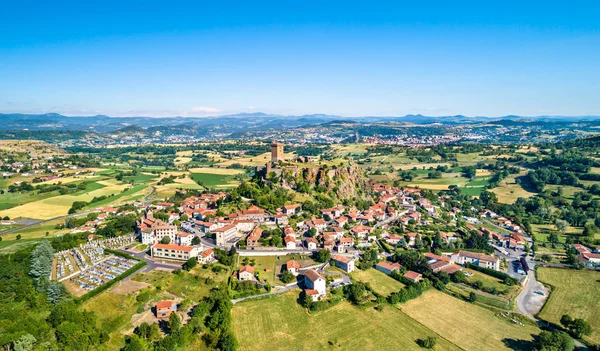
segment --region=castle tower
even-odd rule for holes
[[[271,144],[271,157],[272,155],[271,161],[273,162],[284,161],[284,143],[281,143],[273,141]]]

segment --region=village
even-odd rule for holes
[[[316,146],[307,156],[286,151],[286,143],[275,141],[262,145],[271,151],[255,156],[235,151],[222,154],[234,159],[220,159],[222,166],[191,170],[182,164],[165,171],[138,165],[126,170],[122,165],[97,164],[97,158],[63,156],[57,149],[29,160],[4,164],[8,193],[2,194],[7,199],[16,199],[0,222],[5,233],[12,233],[15,245],[28,243],[19,236],[31,227],[42,237],[51,235],[55,250],[48,279],[64,287],[69,296],[95,309],[115,298],[127,299],[129,320],[121,325],[120,333],[111,333],[113,340],[137,334],[146,324],[159,327],[159,336],[168,338],[173,320],[180,320],[183,326],[192,328],[194,311],[213,293],[227,291],[221,297],[231,303],[236,322],[235,335],[243,340],[252,331],[246,327],[245,309],[261,306],[253,315],[271,318],[259,311],[277,312],[298,308],[311,314],[350,304],[382,311],[386,305],[416,304],[410,317],[422,324],[430,321],[420,319],[429,307],[420,305],[431,297],[448,307],[463,302],[477,306],[477,314],[486,308],[502,311],[496,318],[526,332],[553,291],[538,278],[540,270],[576,267],[591,272],[600,268],[600,248],[585,241],[567,242],[562,249],[569,256],[559,260],[544,253],[555,245],[538,240],[539,227],[531,227],[520,218],[506,214],[489,196],[469,197],[459,187],[433,184],[387,181],[371,168],[379,158],[356,162],[353,158],[325,159]],[[210,176],[193,179],[195,173],[219,176],[217,188],[205,185]],[[436,168],[412,168],[413,172],[427,178]],[[473,183],[489,176],[484,169],[475,169]],[[238,172],[236,160],[258,158]],[[186,159],[189,150],[167,156]],[[226,178],[231,170],[237,172],[238,179]],[[433,289],[453,298],[448,302]]]
[[[320,216],[305,216],[301,203],[287,204],[271,213],[255,205],[225,216],[218,216],[219,206],[227,197],[227,192],[204,193],[182,199],[179,204],[163,201],[147,204],[137,201],[133,205],[137,210],[120,210],[116,208],[101,208],[96,218],[70,230],[74,233],[88,233],[89,242],[69,251],[56,253],[53,278],[61,281],[68,280],[70,289],[91,290],[129,269],[139,260],[172,265],[173,269],[191,261],[195,264],[207,265],[218,261],[218,255],[233,250],[241,257],[277,256],[281,264],[275,273],[279,276],[290,275],[298,280],[281,285],[262,294],[268,295],[299,287],[314,302],[326,299],[329,290],[353,283],[350,275],[364,255],[374,250],[378,259],[373,264],[375,269],[399,280],[418,284],[424,277],[424,273],[411,270],[399,263],[393,254],[395,250],[417,251],[424,248],[429,275],[444,273],[451,276],[467,267],[503,272],[523,285],[527,283],[529,266],[533,263],[527,254],[531,242],[530,235],[517,225],[488,209],[471,207],[468,217],[458,207],[452,207],[450,194],[434,198],[423,196],[422,190],[414,188],[403,188],[371,182],[372,195],[377,199],[374,204],[363,210],[339,204],[333,207],[320,210]],[[106,219],[138,214],[134,234],[110,239],[96,239],[95,232],[103,227]],[[251,264],[240,264],[234,276],[237,280],[263,286],[268,283],[260,277],[265,274]],[[495,252],[467,249],[457,244],[470,235],[477,235]],[[578,244],[574,246],[580,253],[580,259],[592,268],[600,262],[598,251]],[[273,143],[271,160],[266,169],[275,169],[283,159],[283,144]],[[163,301],[155,305],[156,316],[168,317],[177,305]],[[103,255],[104,247],[121,249],[123,253],[136,254],[135,260]],[[430,232],[426,230],[434,223],[443,223],[454,230]],[[301,263],[293,258],[302,255],[314,258]],[[333,268],[339,275],[329,280]],[[441,245],[432,253],[430,247]]]

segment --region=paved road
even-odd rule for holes
[[[156,192],[156,187],[154,186],[152,186],[152,191],[144,198],[144,202],[146,203],[150,202],[150,198],[153,194],[154,196],[155,190]]]

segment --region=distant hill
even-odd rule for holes
[[[493,117],[479,116],[471,117],[462,115],[446,116],[436,116],[412,115],[386,117],[382,116],[347,117],[334,115],[318,114],[300,115],[302,116],[268,114],[259,112],[206,117],[182,117],[178,116],[168,117],[120,117],[100,115],[92,116],[76,116],[68,117],[56,113],[38,114],[0,114],[0,130],[53,130],[92,131],[100,133],[109,132],[129,132],[142,133],[149,132],[150,128],[171,127],[173,132],[177,130],[193,130],[198,128],[227,130],[231,133],[242,132],[246,130],[259,130],[280,129],[314,125],[328,125],[389,122],[401,122],[419,124],[431,124],[435,123],[448,124],[477,123],[486,122],[501,125],[513,125],[519,123],[534,123],[592,121],[600,121],[600,116],[538,116],[532,117],[511,115],[500,117]]]

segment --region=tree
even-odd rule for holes
[[[13,347],[15,351],[28,351],[32,350],[37,340],[33,335],[29,334],[24,334],[17,340],[13,342]]]
[[[590,324],[585,321],[586,320],[579,318],[573,319],[570,315],[566,314],[561,317],[560,321],[561,325],[571,333],[575,338],[580,338],[584,335],[590,335],[592,330]]]
[[[285,284],[292,282],[294,278],[294,276],[291,272],[286,269],[281,275],[280,280]]]
[[[535,350],[542,351],[570,351],[574,350],[575,346],[572,338],[566,333],[562,331],[543,331],[534,339]]]
[[[198,258],[194,257],[189,258],[183,266],[183,268],[187,271],[189,271],[193,269],[197,264],[197,259]]]
[[[361,304],[363,301],[367,292],[365,283],[359,282],[355,282],[352,284],[344,286],[343,290],[344,294],[349,301],[354,304]]]
[[[469,295],[469,301],[473,303],[477,301],[477,294],[475,292],[471,291]]]
[[[164,236],[161,240],[160,243],[163,244],[170,244],[171,240],[172,239],[168,236]]]
[[[193,238],[192,241],[192,245],[198,245],[202,242],[201,241],[200,237],[197,237],[197,236]]]
[[[466,276],[464,272],[462,271],[457,271],[452,274],[452,281],[456,283],[462,283],[466,282]]]
[[[559,219],[557,219],[554,224],[555,224],[556,229],[560,232],[564,234],[564,233],[567,229],[569,225],[569,224],[567,221]]]
[[[420,343],[423,348],[429,349],[433,349],[435,346],[437,342],[437,340],[435,336],[430,336],[425,339],[421,340],[421,343]]]
[[[573,336],[579,339],[580,338],[585,335],[591,335],[592,330],[590,324],[584,320],[580,318],[574,319],[570,326],[569,329]]]
[[[171,334],[175,333],[179,331],[181,327],[181,320],[178,314],[174,312],[172,312],[169,317],[168,326],[169,333]]]
[[[329,250],[321,249],[322,250],[318,250],[315,255],[316,255],[315,260],[318,262],[323,263],[329,261],[331,258],[331,253]]]

